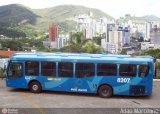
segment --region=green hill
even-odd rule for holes
[[[143,18],[144,20],[153,21],[159,21],[160,23],[160,18],[154,15],[146,15],[140,18]]]
[[[27,37],[31,37],[27,35],[28,33],[29,35],[31,31],[32,32],[31,35],[34,34],[36,34],[36,32],[47,32],[48,30],[48,28],[51,23],[55,23],[58,24],[60,33],[67,33],[75,29],[76,23],[73,18],[77,15],[82,14],[90,14],[88,13],[92,12],[92,18],[97,19],[102,18],[100,17],[105,17],[108,19],[114,19],[111,16],[97,9],[89,8],[83,6],[69,5],[62,5],[50,8],[42,9],[31,9],[26,7],[22,5],[16,4],[12,4],[10,5],[0,6],[0,28],[4,28],[1,30],[5,30],[5,32],[1,32],[5,35],[7,35],[8,34],[4,34],[8,31],[7,27],[9,27],[11,31],[13,30],[23,31],[24,34],[25,32],[27,36]]]
[[[91,18],[98,19],[102,17],[106,17],[108,19],[114,19],[114,18],[107,14],[97,9],[89,8],[83,6],[69,5],[59,5],[61,6],[51,7],[53,8],[40,9],[32,10],[34,13],[40,16],[38,19],[37,24],[36,24],[38,28],[41,28],[45,30],[46,29],[48,29],[48,25],[51,23],[57,23],[62,31],[68,32],[68,30],[70,30],[74,29],[74,28],[76,24],[76,23],[73,19],[76,15],[83,14],[89,14],[91,12],[93,13],[93,17]]]
[[[147,15],[139,17],[127,15],[128,16],[122,17],[119,19],[117,20],[120,22],[125,22],[129,20],[133,20],[131,21],[139,23],[152,22],[160,22],[160,18],[154,15]]]
[[[37,20],[37,18],[38,16],[32,12],[29,8],[23,7],[25,6],[14,4],[12,4],[10,5],[1,6],[0,9],[0,23],[4,23],[16,25],[19,24],[24,23],[28,22],[26,23],[35,24]]]
[[[61,6],[56,6],[52,8],[41,9],[31,10],[33,11],[37,14],[42,16],[44,18],[51,19],[55,21],[60,20],[69,19],[67,18],[72,18],[76,15],[83,14],[89,14],[91,11],[93,14],[93,18],[97,19],[103,17],[107,17],[108,19],[112,19],[114,18],[109,15],[97,9],[84,7],[84,6],[68,5],[59,5]]]

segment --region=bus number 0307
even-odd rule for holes
[[[120,83],[129,83],[130,82],[130,78],[117,78],[117,82]]]

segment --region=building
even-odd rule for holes
[[[57,48],[57,41],[53,42],[52,42],[48,40],[44,41],[43,40],[43,45],[48,48]]]
[[[58,39],[57,40],[57,47],[58,49],[62,48],[67,45],[68,45],[69,37],[69,35],[59,35]]]
[[[145,50],[154,49],[155,45],[149,42],[141,42],[141,50]]]
[[[117,53],[116,50],[116,44],[110,43],[111,42],[106,42],[105,39],[102,39],[101,42],[101,48],[102,46],[105,50],[106,51],[109,53]]]
[[[115,28],[111,31],[109,31],[109,43],[116,45],[115,46],[115,53],[118,53],[122,51],[122,46],[123,36],[123,32],[121,31],[117,31]]]
[[[75,20],[77,23],[77,31],[80,32],[78,31],[83,31],[85,33],[85,37],[88,39],[92,39],[93,37],[93,32],[94,26],[93,28],[94,22],[94,21],[91,17],[92,15],[85,14],[81,14],[76,16],[75,15]]]
[[[147,22],[132,22],[131,26],[130,24],[131,32],[132,36],[137,38],[138,39],[141,37],[145,38],[143,39],[147,41],[150,39],[151,26],[152,27],[151,23]]]
[[[119,31],[115,28],[112,28],[111,32],[110,30],[109,33],[107,40],[106,39],[102,39],[101,42],[102,45],[101,45],[107,52],[114,53],[120,53],[122,51],[122,47],[123,35],[123,31]]]
[[[75,16],[75,20],[77,23],[77,31],[79,32],[83,32],[85,33],[85,37],[88,39],[92,39],[92,38],[103,34],[107,32],[107,24],[109,23],[113,23],[115,22],[114,19],[110,19],[110,18],[103,17],[98,20],[93,19],[92,16],[93,15],[92,13],[89,14],[92,14],[92,15],[84,14],[80,14],[82,15]]]
[[[130,45],[130,32],[129,27],[118,27],[118,31],[121,31],[122,33],[122,46],[126,45]]]
[[[106,42],[109,42],[109,31],[113,31],[111,30],[117,26],[113,23],[110,24],[107,24],[106,31]]]
[[[49,26],[49,41],[52,42],[56,42],[56,41],[58,37],[58,26],[54,24],[53,24]]]
[[[57,44],[58,32],[58,26],[54,24],[53,24],[49,26],[49,36],[48,40],[44,41],[43,40],[43,45],[48,48],[57,48]]]

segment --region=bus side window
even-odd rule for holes
[[[136,72],[137,70],[136,65],[132,64],[120,64],[119,73],[120,76],[126,76],[135,77],[136,76]]]
[[[76,77],[78,78],[89,77],[93,77],[95,74],[95,64],[93,63],[76,63]]]
[[[39,74],[39,62],[33,61],[27,61],[29,62],[25,62],[25,75],[28,76],[38,76]]]
[[[97,76],[116,76],[117,74],[117,64],[103,63],[99,63],[97,66]]]
[[[141,77],[147,77],[147,76],[149,72],[149,66],[147,65],[139,65],[139,74],[138,72],[140,78]]]
[[[67,62],[59,62],[58,65],[58,76],[61,77],[73,77],[73,63]]]
[[[54,62],[42,62],[41,65],[41,70],[42,76],[54,76],[55,78],[56,74],[56,63]]]

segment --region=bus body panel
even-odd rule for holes
[[[21,58],[17,58],[13,56],[11,59],[11,61],[23,62],[23,75],[21,78],[11,79],[6,78],[6,85],[7,87],[18,88],[28,88],[30,82],[35,80],[39,82],[42,86],[43,91],[44,90],[59,91],[71,92],[90,93],[95,93],[96,95],[98,88],[102,85],[108,85],[112,87],[114,96],[115,95],[125,95],[130,96],[149,95],[149,97],[152,93],[153,75],[153,63],[150,61],[126,61],[122,59],[121,61],[117,59],[118,60],[105,60],[105,61],[98,58],[92,59],[93,60],[85,59],[70,59],[61,57],[59,58],[52,58],[47,59],[42,57],[41,59],[29,58],[24,58],[26,59]],[[88,62],[96,64],[101,63],[113,63],[118,65],[121,64],[134,64],[138,65],[143,64],[149,65],[150,69],[147,77],[139,77],[137,74],[136,77],[121,76],[120,77],[118,73],[116,76],[98,76],[96,75],[92,77],[76,78],[74,72],[74,77],[71,78],[59,77],[57,73],[56,76],[42,76],[40,70],[38,76],[25,76],[25,62],[28,61],[38,61],[39,63],[43,61],[48,61],[53,62],[51,61],[58,62],[72,62],[76,64],[76,63],[83,62],[83,63]],[[129,58],[128,56],[125,57]]]

